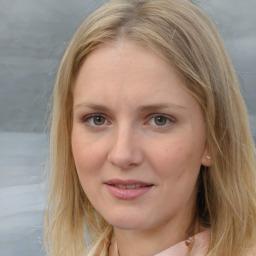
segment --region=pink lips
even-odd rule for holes
[[[139,181],[135,180],[126,180],[113,179],[103,183],[107,186],[107,188],[111,195],[112,195],[118,199],[126,200],[130,200],[135,199],[152,189],[154,185],[152,184]]]

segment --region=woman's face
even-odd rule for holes
[[[199,105],[196,101],[185,89],[183,82],[177,75],[172,67],[150,50],[129,41],[119,40],[119,41],[103,45],[90,54],[80,69],[74,88],[74,116],[72,134],[72,149],[78,175],[84,191],[94,207],[110,224],[119,229],[140,230],[148,230],[168,225],[175,225],[179,228],[185,228],[189,225],[194,213],[197,190],[196,186],[201,164],[210,165],[207,156],[204,119]]]

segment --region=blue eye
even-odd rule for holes
[[[82,121],[87,122],[92,126],[101,126],[105,124],[106,124],[107,121],[106,118],[101,115],[95,115],[87,117]]]

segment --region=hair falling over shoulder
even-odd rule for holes
[[[52,103],[50,157],[50,190],[45,219],[45,243],[49,256],[55,256],[106,255],[112,232],[112,228],[95,210],[84,193],[79,181],[73,159],[71,145],[72,113],[72,97],[73,85],[78,71],[88,54],[100,45],[121,37],[145,46],[155,52],[173,66],[181,77],[185,81],[188,92],[192,94],[201,106],[205,119],[207,135],[207,142],[213,162],[209,168],[202,168],[200,175],[200,201],[197,206],[197,220],[201,225],[210,227],[211,233],[211,238],[208,256],[242,256],[246,255],[248,248],[254,247],[256,235],[256,205],[255,148],[250,131],[247,110],[239,88],[238,80],[222,41],[212,22],[195,4],[188,0],[115,0],[109,2],[98,9],[84,21],[74,36],[62,59],[53,92]]]

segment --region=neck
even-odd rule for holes
[[[163,223],[160,227],[143,230],[125,230],[114,228],[114,232],[117,244],[118,250],[120,256],[129,256],[133,255],[142,256],[154,255],[176,244],[177,243],[187,239],[189,235],[186,231],[188,230],[191,224],[191,220],[183,220],[181,221],[177,221],[170,223]]]

